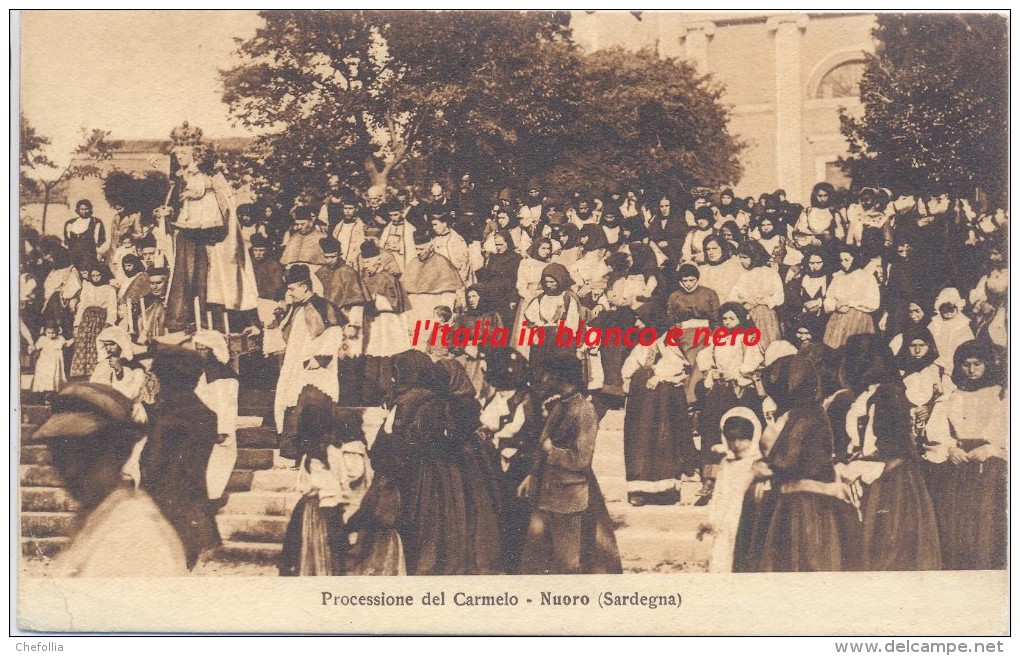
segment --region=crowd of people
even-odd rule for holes
[[[169,201],[149,216],[117,217],[108,232],[83,199],[61,237],[22,235],[20,329],[35,392],[70,412],[82,412],[81,395],[114,394],[145,443],[115,452],[135,494],[148,494],[181,536],[188,566],[217,539],[213,519],[235,461],[238,385],[275,389],[274,418],[283,456],[299,467],[303,497],[290,520],[281,563],[281,574],[438,574],[620,571],[620,559],[606,505],[590,467],[599,424],[609,410],[622,410],[629,504],[679,504],[682,481],[701,481],[696,503],[710,508],[699,536],[714,535],[713,571],[984,569],[1005,567],[1007,244],[1006,212],[949,195],[865,187],[851,195],[820,182],[805,207],[789,201],[782,190],[740,200],[729,189],[680,192],[624,183],[600,192],[551,193],[532,180],[520,196],[510,188],[484,194],[466,173],[452,194],[438,181],[422,193],[373,187],[359,195],[331,175],[320,193],[307,189],[288,200],[268,186],[240,205],[198,131],[185,125],[175,130]],[[416,324],[427,321],[453,327],[528,327],[546,339],[504,348],[411,342]],[[615,330],[649,326],[662,336],[651,345],[554,346],[559,323]],[[759,343],[671,345],[664,336],[673,327],[759,330]],[[380,406],[388,415],[371,449],[349,406]],[[89,426],[110,424],[109,403],[92,401],[87,412],[108,417]],[[167,343],[192,345],[194,359]],[[258,345],[238,354],[238,341]]]

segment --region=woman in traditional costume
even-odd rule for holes
[[[839,251],[840,269],[834,274],[825,294],[823,309],[829,315],[823,340],[825,344],[835,349],[842,347],[850,336],[860,334],[870,334],[876,332],[872,315],[881,306],[881,292],[875,276],[863,268],[862,258],[854,247],[842,246]]]
[[[98,261],[98,254],[107,241],[105,228],[102,221],[93,216],[93,206],[91,201],[83,199],[76,203],[76,216],[66,222],[64,228],[64,244],[68,250],[73,265],[80,271],[88,269]]]
[[[766,349],[771,342],[781,338],[782,333],[776,309],[782,305],[785,300],[783,282],[776,270],[769,266],[768,255],[760,244],[751,240],[742,245],[737,254],[737,258],[745,270],[732,287],[728,300],[742,304],[749,312],[750,318],[761,332],[761,348]]]
[[[624,424],[624,452],[627,478],[628,500],[632,505],[671,505],[680,501],[680,477],[695,474],[700,458],[693,442],[693,423],[688,411],[685,385],[691,365],[685,357],[681,345],[667,345],[667,326],[655,326],[661,331],[657,340],[650,346],[635,346],[622,367],[623,385],[628,392]]]
[[[88,277],[81,285],[81,290],[74,322],[75,328],[74,337],[75,347],[69,375],[73,378],[90,377],[102,354],[96,350],[96,337],[108,326],[117,322],[117,291],[111,286],[109,271],[105,266],[96,262],[89,266]]]
[[[755,468],[757,478],[770,478],[775,493],[775,508],[771,516],[754,570],[765,572],[838,571],[844,570],[845,548],[842,528],[853,514],[853,508],[838,496],[838,486],[832,460],[832,435],[822,405],[819,379],[811,362],[803,356],[793,355],[779,358],[765,371],[764,382],[767,393],[776,403],[775,423],[762,436],[765,457]]]
[[[944,567],[948,569],[1004,569],[1007,563],[1008,527],[1007,505],[1008,475],[1007,451],[1008,433],[1007,420],[1008,394],[1000,382],[993,346],[979,341],[968,341],[955,351],[953,379],[957,389],[936,405],[926,427],[929,444],[926,457],[931,463],[946,463],[947,471],[945,485],[933,499],[941,531]]]
[[[839,470],[841,479],[851,482],[859,481],[864,488],[861,500],[862,532],[861,568],[865,570],[906,571],[942,569],[938,528],[920,460],[911,403],[892,356],[881,338],[874,335],[859,335],[847,342],[843,378],[855,389],[866,388],[846,413],[846,424],[854,442],[855,457]]]

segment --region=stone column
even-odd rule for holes
[[[798,197],[802,194],[801,182],[802,156],[802,122],[801,118],[803,90],[801,80],[801,35],[808,25],[808,17],[803,14],[790,14],[770,17],[766,23],[766,30],[775,33],[775,55],[774,60],[776,87],[776,176],[779,187],[785,189],[791,200],[805,200]]]
[[[708,21],[687,23],[681,27],[680,36],[684,43],[686,60],[693,65],[700,75],[709,73],[708,58],[708,45],[715,31],[715,23]]]

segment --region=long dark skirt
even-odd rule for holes
[[[499,475],[498,456],[490,446],[476,439],[468,441],[465,445],[462,479],[463,479],[467,514],[468,558],[466,566],[467,573],[478,574],[502,573],[501,557],[502,539],[500,522],[502,499],[502,491],[499,486]]]
[[[920,468],[913,462],[903,462],[897,466],[888,469],[872,484],[866,487],[862,500],[862,525],[863,569],[869,571],[902,571],[939,570],[942,566],[938,529],[934,511]]]
[[[635,492],[661,493],[664,484],[677,482],[684,473],[694,474],[701,459],[694,445],[692,433],[693,428],[687,405],[684,387],[660,383],[654,390],[648,390],[645,385],[652,375],[652,368],[644,367],[637,371],[632,378],[624,422],[624,451],[628,488]]]
[[[421,464],[416,484],[411,494],[406,512],[406,518],[413,531],[413,538],[405,541],[408,563],[408,573],[418,575],[468,574],[468,530],[464,480],[461,473],[461,464],[456,458],[427,454]]]
[[[81,321],[75,331],[74,353],[69,374],[70,377],[89,377],[97,366],[99,358],[96,342],[96,338],[106,325],[107,309],[98,307],[90,307],[84,310]]]
[[[971,462],[960,465],[949,465],[944,494],[935,500],[935,510],[945,537],[943,547],[943,569],[973,570],[990,569],[1005,569],[1007,562],[1008,548],[1008,467],[1005,461],[997,458],[990,458],[983,463]]]
[[[355,536],[354,544],[347,544],[343,568],[347,576],[393,576],[407,574],[402,541],[396,527],[400,511],[402,498],[399,486],[394,478],[384,473],[377,473],[358,510],[349,520],[347,527],[348,533]]]
[[[740,521],[736,538],[733,565],[733,572],[758,572],[762,554],[778,496],[774,490],[766,490],[759,501],[754,497],[757,483],[751,485],[744,499]]]
[[[343,559],[346,542],[341,506],[321,508],[318,496],[304,496],[298,502],[293,511],[285,533],[279,568],[280,576],[335,576],[343,574]]]
[[[623,395],[623,384],[622,367],[633,348],[623,345],[622,338],[620,344],[603,344],[599,349],[600,357],[603,370],[603,391],[608,394]],[[615,328],[619,328],[621,336],[626,329],[636,326],[638,315],[629,308],[621,308],[604,313],[592,321],[591,326],[604,329],[604,342],[612,341],[609,331]]]
[[[841,526],[847,515],[843,506],[850,507],[834,497],[806,492],[779,493],[762,549],[758,570],[764,572],[798,572],[841,571],[843,566],[843,549]]]

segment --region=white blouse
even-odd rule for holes
[[[926,427],[927,439],[935,445],[928,448],[925,458],[934,464],[947,461],[949,446],[956,446],[958,440],[982,439],[989,443],[996,452],[996,456],[1005,460],[1007,456],[1009,393],[1003,395],[1001,386],[992,386],[973,391],[965,391],[958,389],[935,405]]]
[[[845,305],[865,313],[875,312],[880,306],[881,300],[880,288],[874,276],[866,270],[858,269],[848,273],[840,271],[834,274],[826,292],[823,304],[824,311],[831,313]]]
[[[768,266],[760,266],[749,270],[745,270],[733,286],[727,300],[740,303],[748,303],[755,306],[761,305],[771,308],[775,308],[783,304],[785,297],[783,284],[778,272]]]

